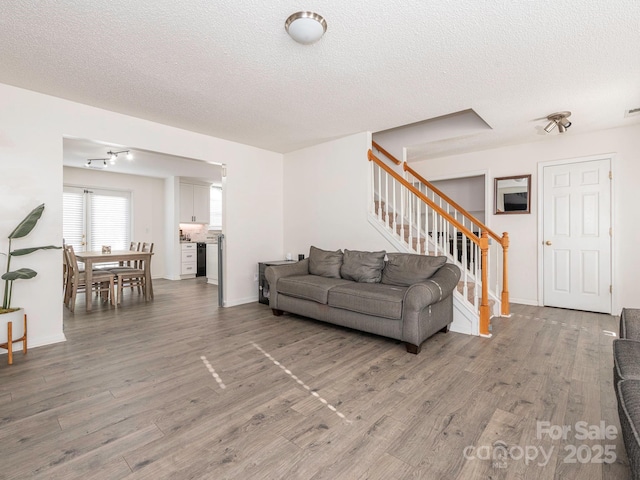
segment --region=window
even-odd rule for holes
[[[212,186],[210,192],[210,215],[209,230],[222,230],[222,187]]]
[[[127,250],[130,244],[131,234],[131,193],[127,191],[105,190],[82,188],[65,186],[63,190],[63,237],[66,243],[72,245],[76,251],[88,251],[100,250],[103,245],[111,246],[112,250]]]

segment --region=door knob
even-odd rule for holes
[[[552,243],[550,240],[548,240],[544,243],[549,246],[553,244]]]

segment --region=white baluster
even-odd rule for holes
[[[409,230],[407,240],[408,245],[412,250],[413,246],[412,244],[413,234],[413,223],[414,225],[413,219],[414,203],[415,199],[413,193],[409,190],[407,190],[409,200],[408,209],[409,207],[408,216],[408,222],[409,220],[408,228]],[[403,239],[404,241],[404,236]]]
[[[421,230],[421,203],[422,203],[420,199],[416,198],[416,210],[417,216],[416,229],[417,233],[416,250],[418,254],[422,253],[421,244],[420,246]]]
[[[463,235],[462,240],[462,259],[463,265],[462,269],[464,276],[463,294],[465,302],[469,303],[468,294],[468,279],[469,275],[468,262],[468,251],[467,247],[468,243],[468,237],[465,235]]]
[[[377,174],[378,184],[378,203],[377,214],[378,220],[382,221],[382,180],[381,173],[382,169],[378,166],[377,168],[378,176]]]
[[[370,170],[371,188],[371,201],[370,203],[371,213],[375,214],[375,163],[372,161],[370,161],[371,166]]]
[[[486,277],[487,285],[487,290],[490,291],[491,289],[491,251],[492,253],[491,244],[491,240],[489,237],[488,241],[488,245],[489,249],[487,253],[487,279]],[[479,269],[481,275],[482,267],[481,256],[479,262]]]
[[[456,227],[454,227],[453,230],[453,246],[452,251],[453,261],[454,263],[459,265],[458,252],[458,244],[457,240],[458,236],[458,231]]]
[[[482,281],[478,266],[479,252],[479,247],[476,243],[472,243],[473,249],[473,268],[475,280],[474,299],[474,311],[479,311],[479,292],[481,292],[482,286]]]
[[[389,174],[385,172],[385,212],[384,219],[386,224],[388,224],[389,220],[389,183],[390,177],[389,179]]]
[[[394,182],[393,183],[393,217],[392,222],[389,222],[392,227],[394,235],[396,234],[397,230],[397,206],[396,191],[396,187],[397,181],[396,181]]]
[[[443,216],[439,214],[439,230],[438,239],[439,251],[438,255],[442,254],[443,247],[444,227],[444,218]]]
[[[404,217],[405,207],[405,194],[404,190],[407,188],[402,185],[400,186],[401,190],[401,196],[400,194],[401,199],[400,226],[400,231],[396,233],[398,234],[399,233],[401,241],[404,241],[404,221],[405,215]]]

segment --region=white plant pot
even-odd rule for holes
[[[7,326],[9,322],[12,322],[12,340],[16,341],[24,336],[24,317],[25,313],[23,308],[21,308],[13,312],[0,314],[0,344],[7,343],[8,339],[7,334]],[[0,353],[4,352],[0,349]]]

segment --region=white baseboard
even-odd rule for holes
[[[63,333],[45,337],[28,337],[27,341],[29,350],[39,347],[62,342],[66,342],[66,338]],[[14,357],[22,353],[22,342],[14,342],[14,347],[13,349]],[[0,356],[9,354],[5,349],[0,350]]]
[[[256,295],[257,296],[248,297],[226,301],[224,305],[224,307],[231,307],[250,303],[257,302],[258,300],[258,296]]]
[[[537,300],[528,299],[516,298],[510,297],[510,303],[523,304],[523,305],[536,306],[540,306]]]

